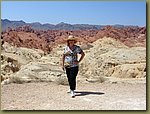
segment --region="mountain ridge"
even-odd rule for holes
[[[46,23],[42,24],[39,22],[37,22],[27,23],[22,20],[18,21],[13,21],[6,19],[1,19],[2,27],[2,31],[4,31],[8,29],[10,27],[14,29],[17,29],[15,28],[28,25],[32,28],[36,30],[98,30],[102,29],[106,26],[109,26],[107,25],[101,25],[85,24],[71,24],[63,22],[57,23],[59,24],[54,24]],[[131,26],[133,27],[137,27],[139,26],[129,25],[124,25],[117,24],[113,25],[110,25],[116,28],[122,28]]]

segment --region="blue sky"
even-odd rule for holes
[[[64,22],[72,24],[86,24],[107,25],[112,25],[117,24],[128,25],[132,25],[145,26],[146,24],[146,3],[145,1],[141,2],[116,2],[118,1],[108,2],[97,1],[83,2],[79,1],[69,2],[70,1],[65,2],[55,1],[57,2],[48,1],[42,2],[34,1],[18,2],[20,1],[12,2],[8,2],[4,1],[6,2],[2,2],[2,10],[1,15],[2,13],[2,19],[17,20],[22,20],[26,22],[35,22],[46,23],[57,24],[61,22]]]

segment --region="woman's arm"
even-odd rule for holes
[[[61,64],[62,62],[61,66],[62,64],[62,68],[64,71],[64,65],[65,55],[63,53],[62,60]]]
[[[85,54],[82,50],[81,55],[81,56],[78,62],[78,63],[81,62],[85,55]]]

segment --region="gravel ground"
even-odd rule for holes
[[[68,93],[67,95],[68,87],[69,86],[63,85],[58,85],[54,83],[50,82],[52,83],[40,82],[42,83],[32,83],[16,84],[2,85],[1,90],[1,109],[4,110],[146,110],[146,83],[93,83],[78,83],[77,85],[76,96],[75,98],[71,98],[71,97]]]

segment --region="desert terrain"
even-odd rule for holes
[[[24,27],[6,31],[2,33],[4,43],[1,47],[1,109],[4,110],[146,110],[146,28],[142,27],[136,28],[132,27],[124,28],[115,28],[108,26],[100,30],[74,30],[76,31],[58,30],[36,31],[28,26],[24,26]],[[67,92],[69,88],[65,72],[61,69],[61,59],[63,51],[63,47],[66,45],[65,40],[69,34],[72,34],[78,38],[78,44],[82,48],[85,53],[85,57],[79,66],[79,71],[77,79],[77,84],[76,97],[72,98]]]

